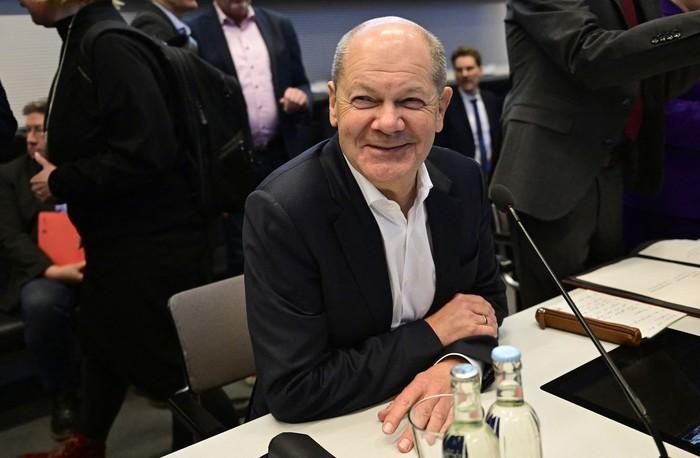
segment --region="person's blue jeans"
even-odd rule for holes
[[[53,280],[41,278],[30,281],[22,289],[20,295],[20,310],[24,325],[25,344],[35,359],[39,374],[46,389],[52,395],[73,393],[77,391],[79,362],[75,324],[75,315],[77,307],[78,288]]]

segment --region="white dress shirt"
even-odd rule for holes
[[[472,100],[475,99],[479,114],[479,118],[481,125],[483,139],[486,151],[486,157],[490,163],[492,155],[492,150],[490,132],[490,125],[485,106],[478,89],[473,93],[468,93],[461,88],[457,88],[466,110],[475,145],[475,155],[474,159],[481,165],[481,159],[479,142],[477,130],[476,116]]]
[[[424,202],[433,186],[424,163],[419,167],[417,178],[417,193],[413,204],[406,218],[397,202],[388,199],[366,178],[346,160],[360,189],[378,224],[383,240],[393,299],[392,330],[403,324],[421,319],[426,315],[434,299],[436,281],[435,266],[432,254],[432,245],[426,209]],[[443,355],[436,363],[449,356],[460,356],[473,365],[483,374],[484,362],[456,353]]]

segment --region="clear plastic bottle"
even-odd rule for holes
[[[454,421],[445,434],[443,441],[443,458],[499,458],[499,448],[498,441],[492,430],[484,421],[480,392],[481,382],[478,370],[470,364],[459,364],[453,368],[451,372],[454,409]]]
[[[524,401],[521,377],[521,353],[517,348],[510,346],[498,346],[492,350],[492,356],[497,392],[497,399],[490,407],[486,415],[486,421],[492,428],[499,440],[501,458],[541,458],[542,454],[539,419],[533,408]]]

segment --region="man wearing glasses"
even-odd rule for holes
[[[45,142],[44,121],[47,105],[45,99],[26,104],[22,113],[26,116],[26,154],[0,166],[0,240],[0,256],[9,263],[11,271],[8,286],[0,298],[0,310],[7,312],[20,311],[24,324],[25,342],[36,362],[38,371],[47,392],[52,396],[51,427],[50,434],[56,441],[62,441],[72,434],[78,415],[78,403],[76,394],[78,386],[78,364],[73,323],[77,300],[78,285],[82,282],[84,262],[73,264],[55,265],[37,245],[37,220],[40,211],[56,211],[54,204],[41,204],[31,191],[29,180],[40,168],[34,159],[36,154],[45,156]]]

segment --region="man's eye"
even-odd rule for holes
[[[352,105],[356,108],[362,109],[363,108],[370,108],[376,106],[376,102],[370,98],[365,96],[361,96],[359,97],[355,97],[352,101]]]
[[[411,109],[420,109],[424,107],[425,107],[425,103],[421,100],[416,98],[409,98],[402,101],[402,105],[406,108]]]

